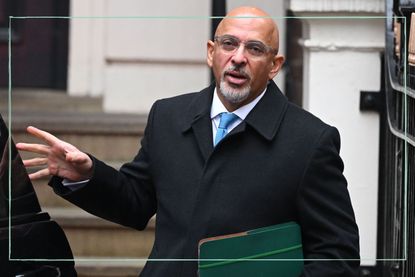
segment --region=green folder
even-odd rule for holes
[[[303,257],[301,235],[301,231],[299,225],[295,221],[266,227],[245,232],[203,239],[199,243],[199,277],[242,277],[246,276],[263,277],[273,276],[290,277],[297,277],[301,274],[303,267]]]

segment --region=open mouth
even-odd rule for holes
[[[232,70],[224,72],[224,77],[225,79],[230,85],[235,86],[242,86],[248,82],[250,78],[249,77],[246,73],[238,71]]]

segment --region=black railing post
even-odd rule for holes
[[[226,0],[212,0],[211,13],[212,18],[211,19],[211,34],[210,38],[213,39],[215,34],[216,29],[220,22],[222,18],[214,18],[217,17],[222,17],[226,15]],[[210,75],[211,77],[211,81],[214,81],[214,77],[212,71]]]

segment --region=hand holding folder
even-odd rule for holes
[[[203,239],[199,243],[199,276],[202,277],[231,277],[235,276],[259,277],[277,276],[286,277],[297,277],[301,274],[303,267],[303,258],[301,236],[301,231],[299,225],[293,221],[287,223],[270,226],[241,233]]]

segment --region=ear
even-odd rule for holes
[[[214,42],[210,40],[207,43],[207,63],[210,68],[212,68],[213,62],[214,46]]]
[[[285,59],[285,57],[281,55],[274,55],[273,59],[272,60],[272,67],[268,75],[270,76],[268,76],[270,80],[274,78],[278,73],[284,63]]]

